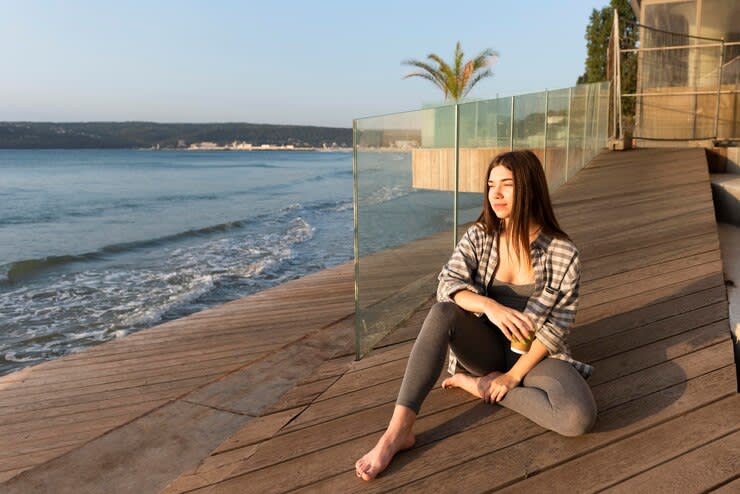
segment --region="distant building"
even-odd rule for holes
[[[189,148],[192,149],[217,149],[221,147],[216,143],[212,142],[201,142],[199,143],[195,143],[190,145]]]
[[[253,148],[252,144],[242,141],[233,141],[229,147],[232,149],[241,150],[248,150]]]
[[[641,25],[638,59],[635,125],[635,136],[661,140],[699,140],[711,138],[740,139],[740,0],[631,0],[631,5]]]

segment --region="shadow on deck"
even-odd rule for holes
[[[384,492],[399,489],[422,492],[559,491],[565,492],[620,491],[697,492],[716,489],[732,492],[740,488],[740,406],[728,320],[728,307],[704,149],[653,150],[601,154],[553,196],[559,220],[580,248],[583,266],[580,308],[570,342],[575,357],[596,366],[590,382],[600,410],[595,430],[579,438],[560,437],[501,407],[483,404],[460,391],[433,389],[417,422],[417,445],[398,456],[386,472],[370,484],[354,477],[353,461],[374,445],[390,416],[412,343],[432,300],[417,309],[367,357],[355,363],[352,356],[352,269],[346,264],[98,348],[0,378],[0,431],[5,439],[0,464],[4,492],[222,492]],[[440,269],[438,261],[415,264],[413,273],[399,271],[399,288]],[[396,248],[393,257],[408,259]]]

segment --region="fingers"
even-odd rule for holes
[[[534,327],[532,321],[527,315],[513,309],[506,308],[499,324],[497,324],[508,340],[512,340],[512,338],[522,341],[527,340]]]
[[[496,402],[496,403],[501,401],[507,393],[509,389],[505,386],[503,385],[499,385],[493,393],[491,393],[490,402],[492,403]]]
[[[512,337],[511,331],[507,328],[506,323],[501,322],[503,323],[499,326],[501,331],[508,340],[511,341]]]
[[[502,387],[498,392],[495,397],[495,402],[500,402],[504,397],[508,391],[509,390],[505,387]]]
[[[516,339],[521,341],[526,339],[526,335],[530,333],[522,328],[522,323],[516,319],[512,318],[502,323],[501,329],[504,334],[508,340]]]
[[[530,333],[533,329],[533,324],[530,318],[526,315],[518,311],[512,310],[511,317],[512,315],[512,320],[519,330],[524,334]]]

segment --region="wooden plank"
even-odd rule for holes
[[[291,409],[302,406],[308,405],[314,401],[333,384],[335,383],[338,377],[332,376],[324,379],[307,383],[300,383],[296,385],[282,396],[273,404],[262,413],[269,414],[274,413],[278,411]]]
[[[740,491],[740,473],[736,473],[734,477],[730,481],[725,484],[712,488],[709,492],[713,494],[735,494]]]
[[[634,203],[611,209],[606,205],[611,201],[592,201],[591,207],[600,208],[599,222],[594,225],[593,214],[585,207],[576,212],[572,212],[568,215],[559,216],[558,220],[566,227],[568,232],[580,233],[592,231],[596,228],[600,231],[612,232],[616,229],[621,230],[637,225],[644,225],[670,217],[667,212],[676,211],[682,214],[713,209],[711,193],[704,192],[700,195],[694,194],[692,201],[686,201],[685,196],[671,196],[650,201]]]
[[[687,461],[697,456],[686,453],[718,440],[723,441],[729,438],[736,438],[735,450],[739,447],[737,420],[740,413],[739,396],[734,395],[697,409],[649,429],[645,432],[608,445],[552,469],[545,471],[511,486],[502,492],[513,492],[523,489],[539,492],[544,489],[550,492],[577,492],[607,489],[618,492],[646,492],[646,488],[653,492],[700,492],[730,477],[726,474],[703,488],[674,468],[678,463],[699,479],[707,479],[707,472],[714,472],[711,466],[703,473],[694,469]],[[719,460],[727,449],[711,447],[712,452]],[[674,476],[684,481],[681,488],[670,478]],[[735,424],[729,421],[735,416]],[[668,469],[672,475],[665,475]],[[669,486],[673,489],[663,489]]]
[[[724,314],[727,314],[728,302],[722,301],[717,303],[646,324],[625,330],[621,327],[614,328],[613,332],[598,339],[586,341],[572,347],[573,356],[587,358],[589,362],[599,366],[599,361],[629,350],[637,346],[644,345],[673,336],[682,332],[694,329],[702,325],[726,321]],[[611,330],[609,323],[602,325]]]
[[[629,375],[619,379],[606,382],[596,388],[600,391],[595,393],[599,411],[605,411],[620,404],[638,397],[647,392],[654,392],[659,390],[726,366],[734,364],[732,352],[732,342],[727,339],[722,342],[677,358],[673,360],[668,360],[646,369],[638,374]],[[720,394],[728,390],[720,389],[714,389],[716,393]]]
[[[4,414],[2,409],[9,403],[30,403],[38,404],[37,398],[48,397],[50,392],[57,394],[68,393],[85,393],[97,389],[105,389],[121,384],[143,382],[153,378],[160,379],[166,376],[177,377],[184,375],[194,375],[213,374],[214,369],[222,369],[226,371],[246,365],[262,354],[258,354],[249,359],[241,355],[217,356],[213,359],[186,361],[165,367],[147,366],[143,369],[136,367],[132,369],[119,368],[117,373],[96,376],[88,373],[80,382],[70,381],[55,383],[45,383],[41,385],[17,386],[4,390],[0,404],[0,415]]]
[[[703,492],[714,487],[735,476],[740,472],[740,430],[736,429],[733,433],[715,440],[693,451],[612,487],[610,491],[616,493],[637,493],[642,492],[649,493]],[[707,435],[704,439],[716,436],[716,431],[707,431]],[[740,404],[735,398],[734,410],[740,409]],[[697,426],[692,424],[691,431],[692,435],[696,433]]]
[[[130,403],[138,401],[145,401],[154,397],[179,396],[221,374],[220,373],[209,376],[200,376],[174,381],[169,381],[138,387],[115,390],[111,390],[82,397],[76,397],[56,398],[53,406],[43,407],[34,413],[41,415],[41,410],[50,409],[49,416],[59,414],[74,413],[94,409],[100,409],[109,405],[114,406],[123,403]]]
[[[620,353],[598,361],[591,361],[597,370],[589,381],[590,386],[594,386],[600,383],[633,373],[635,370],[673,360],[701,349],[726,342],[728,325],[726,319],[707,325],[703,326]]]
[[[711,305],[726,302],[726,294],[721,275],[716,276],[699,285],[688,290],[681,290],[666,296],[658,302],[645,305],[636,309],[613,315],[605,320],[598,320],[588,323],[580,323],[581,315],[577,315],[577,323],[569,336],[569,341],[575,349],[592,341],[629,331],[634,331],[651,324],[658,324],[673,317],[682,317],[687,313]]]
[[[339,351],[352,347],[352,336],[342,324],[310,335],[255,364],[233,373],[227,377],[193,392],[187,399],[191,402],[201,404],[219,409],[230,410],[255,416],[259,415],[291,388],[303,377]]]
[[[634,249],[635,245],[647,246],[662,244],[686,234],[711,234],[716,231],[716,224],[705,210],[677,217],[669,218],[649,224],[630,227],[629,232],[615,231],[608,235],[596,236],[575,236],[574,240],[580,252],[583,261]]]
[[[721,266],[721,258],[719,249],[693,255],[655,263],[649,266],[632,269],[628,271],[599,278],[583,284],[582,289],[583,296],[588,294],[606,291],[618,285],[631,287],[644,280],[650,280],[662,276],[667,280],[667,274],[686,271],[691,272],[697,272],[700,266],[707,264],[713,264],[715,269]],[[642,287],[641,282],[638,286]]]
[[[687,274],[685,279],[666,285],[661,285],[659,281],[643,284],[640,291],[623,297],[610,300],[607,292],[602,292],[585,297],[577,314],[578,324],[589,324],[638,309],[655,304],[690,293],[698,292],[710,287],[719,286],[723,287],[724,282],[718,283],[722,278],[722,273],[716,271],[717,265],[703,265],[700,273]],[[626,291],[618,287],[617,291],[624,295]]]
[[[666,239],[665,243],[648,246],[637,246],[637,248],[589,260],[582,265],[581,281],[584,285],[589,282],[604,277],[651,265],[662,260],[670,260],[719,249],[719,238],[710,232],[681,238],[676,240]]]
[[[0,424],[0,434],[5,440],[14,442],[16,445],[30,437],[34,437],[44,435],[52,437],[60,432],[67,434],[88,423],[94,424],[105,419],[126,416],[160,406],[170,400],[159,398],[157,399],[123,404],[116,407],[108,406],[101,409],[95,409],[83,412],[35,419],[27,417],[15,417]],[[0,458],[9,451],[0,451]]]
[[[106,490],[114,492],[152,492],[160,490],[184,469],[192,469],[200,459],[251,418],[181,402],[175,402],[133,422],[126,427],[117,429],[87,444],[85,448],[77,449],[13,478],[2,486],[5,493],[50,492],[61,493],[98,492],[103,484]],[[145,472],[147,475],[131,475],[131,472]],[[72,470],[76,475],[67,475]]]
[[[196,377],[220,375],[227,373],[233,366],[228,364],[224,366],[213,366],[208,369],[199,369],[186,371],[176,375],[157,376],[153,377],[147,376],[127,381],[88,386],[78,390],[66,390],[59,395],[40,400],[38,396],[32,396],[26,397],[21,394],[16,394],[9,396],[0,396],[0,406],[14,406],[42,401],[50,405],[68,403],[80,397],[90,397],[100,393],[106,393],[115,390],[120,390],[143,387],[169,382],[174,383]]]
[[[642,279],[635,279],[626,284],[618,285],[613,285],[596,292],[587,293],[583,295],[581,304],[584,309],[621,299],[633,298],[637,295],[643,295],[639,298],[644,302],[656,300],[655,294],[659,290],[685,281],[706,278],[721,273],[722,265],[721,258],[694,266],[690,270],[675,271],[655,275],[651,277]]]

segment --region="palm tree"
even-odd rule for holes
[[[402,78],[419,77],[429,80],[442,90],[446,99],[450,98],[456,102],[465,97],[476,84],[482,79],[494,75],[489,67],[498,55],[496,51],[489,49],[484,50],[471,60],[463,63],[464,56],[459,40],[456,47],[452,66],[446,63],[439,55],[433,53],[426,56],[430,61],[436,63],[436,67],[429,63],[413,59],[404,60],[401,64],[414,66],[421,70],[407,74]]]

